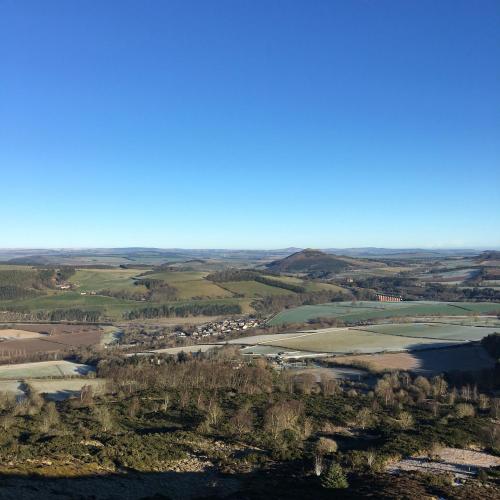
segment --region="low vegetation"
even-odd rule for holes
[[[430,453],[438,445],[460,448],[475,445],[498,454],[500,446],[496,420],[500,415],[500,400],[485,395],[475,386],[452,387],[444,377],[413,377],[406,373],[384,375],[373,384],[340,382],[325,376],[318,380],[305,374],[277,373],[261,362],[246,362],[232,349],[221,349],[204,355],[157,358],[153,364],[149,359],[123,358],[112,355],[84,360],[97,363],[97,376],[108,380],[107,391],[96,395],[90,386],[84,388],[77,399],[57,402],[44,401],[33,387],[27,390],[28,398],[17,402],[9,396],[0,397],[0,424],[4,430],[0,439],[0,459],[3,464],[16,463],[8,469],[30,475],[36,468],[37,474],[63,474],[77,463],[80,475],[92,471],[110,472],[125,469],[138,472],[171,470],[188,458],[208,461],[212,467],[238,474],[252,472],[254,479],[267,470],[278,467],[292,471],[298,485],[308,485],[312,491],[347,489],[355,496],[364,478],[375,474],[384,478],[386,463],[417,453]],[[436,491],[431,478],[423,483],[426,491]],[[453,493],[449,484],[439,486],[445,496]],[[410,483],[421,484],[420,478],[402,474]],[[303,463],[300,474],[295,467],[297,463]],[[380,495],[385,489],[378,485]]]

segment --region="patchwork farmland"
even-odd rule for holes
[[[91,386],[94,394],[99,394],[104,390],[105,380],[95,378],[95,367],[88,365],[61,360],[5,365],[0,365],[0,392],[10,393],[19,398],[25,395],[28,387],[52,400],[59,401],[77,396],[84,386]]]
[[[330,319],[337,319],[345,322],[370,321],[381,319],[426,316],[471,316],[475,314],[500,314],[500,304],[491,302],[437,302],[429,301],[384,303],[372,301],[361,301],[359,302],[337,302],[315,305],[306,305],[286,310],[275,315],[269,322],[270,326],[305,323],[323,318]]]
[[[0,338],[4,339],[0,344],[0,359],[4,358],[8,360],[13,355],[39,353],[45,353],[65,351],[81,347],[113,342],[115,340],[114,333],[118,330],[113,327],[101,327],[94,325],[83,325],[49,324],[41,323],[39,324],[20,324],[16,329],[8,328],[0,329]]]

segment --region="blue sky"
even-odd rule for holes
[[[415,247],[500,247],[500,31],[499,1],[271,0],[44,1],[0,0],[0,222],[0,247],[145,246],[207,248],[350,247],[355,246]]]

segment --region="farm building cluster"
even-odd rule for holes
[[[252,318],[242,318],[240,319],[226,319],[221,321],[211,322],[198,326],[196,328],[190,335],[193,337],[202,337],[217,336],[222,337],[228,334],[239,331],[243,331],[252,328],[260,327],[263,321]],[[182,337],[187,336],[190,334],[181,331],[176,332],[177,336]]]

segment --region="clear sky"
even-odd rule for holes
[[[500,239],[500,1],[393,0],[261,0],[73,0],[0,0],[0,247],[142,246],[208,248],[346,247],[358,246],[419,247],[499,247]]]

